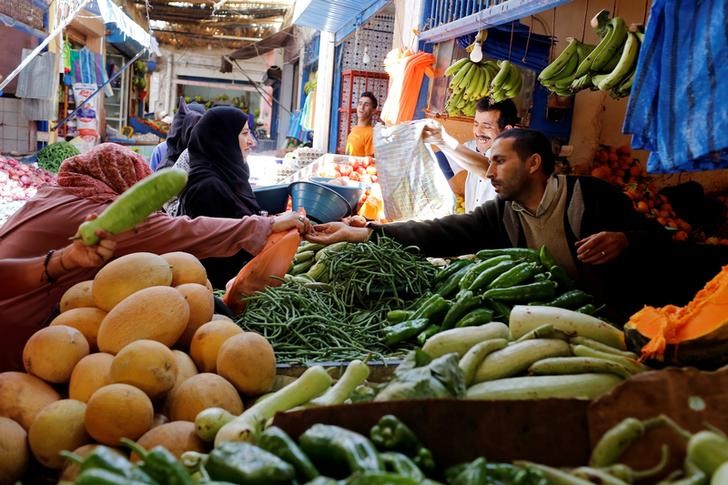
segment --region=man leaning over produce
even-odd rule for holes
[[[631,201],[617,188],[594,177],[554,175],[554,159],[549,138],[536,130],[512,129],[499,134],[492,146],[492,157],[487,176],[498,195],[498,199],[487,201],[470,213],[421,222],[410,221],[383,225],[370,223],[365,227],[354,227],[338,222],[314,226],[307,240],[326,244],[341,241],[361,242],[380,235],[389,236],[406,245],[417,245],[428,256],[440,257],[470,254],[484,248],[527,247],[537,249],[545,245],[558,264],[577,280],[579,286],[607,305],[619,322],[624,323],[625,318],[650,300],[647,287],[656,288],[654,280],[649,286],[640,282],[638,275],[651,275],[652,260],[657,262],[670,240],[666,229],[633,210]]]

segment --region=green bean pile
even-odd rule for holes
[[[327,255],[326,261],[328,268],[328,280],[346,304],[370,308],[380,308],[384,300],[392,298],[399,299],[414,299],[426,293],[430,288],[436,272],[435,267],[419,254],[419,249],[413,246],[405,247],[390,238],[380,237],[377,241],[360,244],[349,244]]]
[[[270,287],[247,298],[246,312],[236,321],[244,330],[258,332],[270,341],[274,349],[278,362],[291,363],[304,363],[310,361],[350,361],[357,358],[361,359],[371,354],[379,358],[394,356],[384,343],[383,336],[387,324],[385,317],[387,307],[374,311],[352,309],[333,291],[320,288],[321,284],[305,285],[293,281],[277,287]]]

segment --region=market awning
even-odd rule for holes
[[[264,54],[277,48],[285,47],[288,42],[293,39],[294,31],[294,26],[289,26],[282,30],[248,46],[244,47],[232,52],[228,57],[232,59],[244,60],[253,58]]]
[[[147,49],[152,53],[156,55],[160,55],[157,42],[154,38],[138,24],[127,15],[111,0],[94,0],[86,9],[100,15],[103,20],[107,31],[106,40],[111,43],[126,55],[132,57],[142,50]]]
[[[369,18],[388,4],[390,0],[298,0],[295,5],[293,16],[293,24],[310,27],[322,31],[335,33],[337,41],[343,39]]]

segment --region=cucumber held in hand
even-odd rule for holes
[[[175,168],[165,168],[139,181],[123,193],[100,214],[96,219],[82,223],[79,228],[78,232],[85,245],[93,245],[98,243],[99,238],[96,234],[96,230],[100,229],[112,235],[118,234],[133,228],[153,212],[161,208],[164,203],[180,193],[187,183],[187,171]]]

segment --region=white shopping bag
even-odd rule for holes
[[[452,214],[455,206],[455,197],[444,175],[440,169],[433,152],[422,140],[422,130],[427,124],[428,120],[417,120],[388,127],[379,124],[374,127],[373,136],[376,164],[378,173],[378,181],[382,189],[386,218],[391,221],[415,219],[422,220],[440,217]]]

